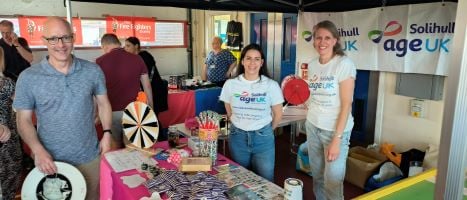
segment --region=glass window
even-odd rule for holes
[[[106,30],[106,24],[105,20],[93,20],[83,19],[81,20],[82,32],[83,44],[81,45],[74,45],[77,47],[100,47],[100,41],[101,37],[105,34]]]
[[[169,22],[157,21],[156,24],[156,38],[154,43],[147,42],[143,42],[142,45],[145,46],[186,46],[186,42],[185,38],[186,31],[185,26],[186,28],[186,23],[174,22]]]
[[[227,33],[226,35],[227,29],[227,25],[230,20],[230,15],[216,15],[218,16],[213,16],[213,20],[214,24],[213,23],[214,31],[214,36],[218,36],[221,37],[223,41],[222,48],[225,48],[227,40]]]
[[[187,30],[187,25],[186,21],[171,21],[157,20],[155,23],[156,28],[155,32],[156,38],[155,42],[146,42],[142,41],[140,46],[155,47],[162,47],[187,48],[187,42],[186,38]],[[82,41],[83,40],[81,45],[74,45],[78,48],[83,47],[100,47],[100,40],[102,36],[106,33],[106,19],[91,19],[81,18],[82,37]],[[21,36],[19,26],[18,18],[14,17],[5,17],[0,19],[0,21],[5,19],[11,21],[14,25],[14,30],[17,35]],[[45,48],[45,46],[31,45],[31,49],[38,48]],[[225,24],[224,31],[225,35],[226,26]],[[227,19],[226,23],[229,21]]]

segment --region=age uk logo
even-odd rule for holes
[[[454,22],[451,22],[446,25],[440,25],[435,22],[428,22],[420,24],[415,23],[410,25],[410,30],[405,33],[407,37],[402,39],[392,39],[392,38],[383,40],[383,36],[394,36],[402,32],[403,27],[398,21],[391,21],[385,26],[384,31],[378,30],[373,30],[368,33],[368,38],[376,44],[382,43],[384,51],[395,52],[397,57],[404,57],[408,50],[415,52],[421,51],[423,50],[427,52],[449,52],[448,46],[450,39],[444,35],[451,32],[449,31],[454,29]]]
[[[384,32],[380,30],[374,30],[369,32],[367,37],[375,43],[379,43],[383,37],[383,35],[386,36],[392,36],[397,34],[401,32],[402,30],[402,25],[400,24],[396,21],[390,21],[386,26],[384,30]]]

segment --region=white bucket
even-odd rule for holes
[[[294,178],[289,178],[285,180],[284,187],[285,191],[284,198],[286,200],[302,200],[303,198],[302,189],[303,191],[303,183],[301,180]]]

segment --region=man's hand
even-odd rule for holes
[[[7,142],[10,139],[11,133],[10,129],[6,126],[4,125],[0,125],[0,142],[3,143]]]
[[[106,132],[103,136],[100,142],[99,148],[101,153],[101,155],[104,155],[106,152],[110,151],[111,147],[111,143],[112,139],[110,134]]]
[[[51,155],[44,149],[41,150],[36,152],[34,152],[34,161],[35,165],[41,172],[49,175],[53,174],[57,172],[57,168],[55,164]]]
[[[19,43],[17,34],[14,32],[11,34],[11,43],[15,46],[21,46],[21,44]]]

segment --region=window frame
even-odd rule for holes
[[[188,21],[184,20],[161,20],[157,19],[156,21],[155,19],[156,26],[157,28],[157,23],[178,23],[182,24],[183,28],[183,44],[181,45],[142,45],[141,48],[144,49],[175,48],[188,48]],[[18,16],[14,15],[0,15],[0,19],[4,19],[8,20],[13,21],[14,25],[14,32],[16,32],[20,37],[18,21]],[[74,49],[77,50],[94,50],[99,49],[101,48],[100,44],[99,46],[76,46],[75,44]],[[89,17],[80,17],[81,20],[87,20],[106,21],[105,18]],[[43,51],[48,49],[44,46],[30,46],[31,50],[36,51]],[[156,37],[157,39],[157,34]],[[99,38],[101,37],[100,35]]]

